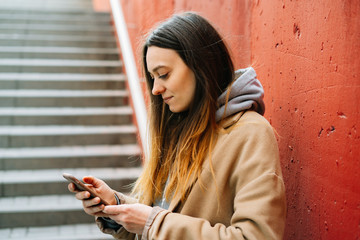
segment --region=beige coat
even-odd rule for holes
[[[186,201],[181,205],[180,196],[174,196],[167,211],[156,206],[147,222],[141,239],[178,240],[199,240],[282,239],[285,223],[286,210],[285,191],[279,160],[278,148],[272,127],[261,115],[252,111],[248,111],[237,114],[226,119],[221,122],[222,130],[219,136],[218,141],[212,153],[212,160],[215,173],[216,182],[211,173],[208,160],[204,164],[204,169],[201,174],[201,182],[199,179],[188,185],[190,192]],[[104,232],[112,234],[116,239],[134,239],[134,235],[121,228],[116,232],[110,229],[104,229],[101,221],[97,220],[99,226]],[[119,195],[125,204],[135,200]]]

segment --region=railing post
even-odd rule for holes
[[[135,111],[136,119],[143,148],[146,152],[148,143],[146,135],[147,121],[147,116],[144,98],[140,84],[138,74],[130,40],[122,8],[119,0],[110,0],[111,7],[118,39],[120,44],[122,56],[125,65],[127,77],[129,84],[131,96],[133,104]]]

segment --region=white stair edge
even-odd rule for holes
[[[82,206],[81,202],[75,199],[74,195],[48,195],[44,196],[32,196],[26,197],[22,196],[18,197],[6,197],[0,199],[0,213],[2,214],[6,213],[27,212],[35,212],[62,211],[81,210]]]
[[[86,36],[76,35],[59,35],[31,34],[9,33],[7,34],[0,34],[0,39],[5,40],[18,40],[25,41],[29,40],[40,41],[56,41],[77,42],[111,42],[115,43],[116,41],[113,36],[108,36],[90,35]]]
[[[66,59],[62,60],[56,59],[7,59],[4,58],[0,59],[0,66],[35,66],[52,67],[57,66],[78,67],[121,67],[122,65],[122,61],[118,60],[119,61],[101,60],[70,60]]]
[[[10,3],[3,0],[1,1],[3,1],[0,8],[2,10],[18,10],[16,11],[23,10],[31,10],[38,11],[38,9],[42,7],[41,11],[52,11],[50,12],[56,11],[56,12],[60,10],[63,11],[67,12],[76,11],[84,11],[84,9],[91,11],[92,9],[92,5],[90,4],[86,4],[82,3],[78,4],[70,4],[65,2],[65,4],[53,3],[49,5],[49,2],[32,1],[30,2],[24,1],[26,2],[12,2]]]
[[[49,73],[0,73],[0,81],[16,80],[21,81],[77,81],[122,81],[126,80],[126,74],[87,74],[57,73],[53,74]]]
[[[116,48],[94,48],[72,47],[45,47],[33,46],[0,46],[0,52],[5,53],[3,52],[12,53],[72,53],[93,54],[118,54],[118,49]]]
[[[134,125],[110,126],[63,126],[65,125],[51,126],[8,126],[0,126],[0,136],[53,136],[76,135],[113,134],[126,134],[131,133],[135,134],[137,130]]]
[[[57,4],[62,3],[60,4],[75,5],[90,5],[91,7],[91,1],[88,0],[84,1],[79,1],[64,0],[60,1],[44,0],[34,0],[30,2],[26,2],[24,3],[23,0],[2,0],[4,4],[5,3],[13,5],[16,4],[28,4],[31,5],[31,3],[35,3],[48,4]]]
[[[6,2],[14,4],[14,3],[17,4],[21,3],[22,5],[23,1],[24,0],[3,0],[1,1]],[[76,4],[87,4],[92,2],[88,0],[77,0]],[[56,4],[56,2],[60,2],[68,4],[72,4],[75,2],[72,0],[62,0],[60,1],[54,1]],[[36,0],[31,2],[38,2],[42,3],[46,2],[47,3],[52,2],[52,0],[48,1],[50,0]]]
[[[10,89],[8,90],[0,90],[0,98],[3,97],[27,98],[61,98],[74,97],[78,98],[89,97],[124,97],[128,96],[127,90],[42,90],[38,89],[26,90],[14,90]]]
[[[55,22],[59,21],[63,24],[72,21],[86,22],[89,20],[95,23],[100,23],[107,24],[107,26],[110,26],[111,15],[109,12],[105,12],[85,11],[82,13],[75,14],[71,12],[70,13],[62,12],[55,12],[51,13],[31,10],[25,12],[21,9],[17,12],[15,8],[12,12],[6,12],[2,10],[0,4],[0,19],[9,20],[28,20],[25,22],[19,24],[27,24],[25,23],[33,24],[27,21],[32,21],[34,20],[38,22],[37,24],[44,23],[45,25],[52,24],[47,21],[56,21]],[[45,19],[46,21],[39,21]],[[14,22],[7,22],[11,24]]]
[[[108,26],[86,25],[80,25],[82,26],[76,25],[54,24],[39,24],[31,23],[27,24],[11,23],[0,23],[0,29],[5,30],[3,29],[20,30],[25,30],[30,31],[34,30],[55,31],[76,31],[74,32],[82,31],[93,32],[91,31],[98,32],[110,33],[114,30],[112,26]]]
[[[133,113],[132,108],[128,106],[121,107],[116,107],[94,108],[73,108],[69,107],[59,108],[0,108],[0,116],[84,116],[107,115],[129,115]]]
[[[95,223],[90,224],[79,224],[65,225],[61,225],[42,227],[26,227],[8,228],[0,229],[0,239],[13,240],[109,240],[114,239],[111,235],[102,233],[98,228]]]
[[[134,167],[132,168],[84,168],[62,169],[29,170],[12,170],[0,171],[0,184],[4,184],[39,183],[39,184],[46,183],[56,183],[67,182],[62,175],[64,173],[69,173],[80,179],[84,176],[94,176],[101,179],[105,181],[110,180],[116,180],[137,179],[140,175],[142,171],[142,167]],[[5,203],[10,199],[17,198],[17,197],[7,197],[5,198],[0,198],[0,212],[4,211],[4,201]],[[21,198],[25,197],[18,197]]]
[[[60,14],[53,13],[55,14],[46,14],[46,21],[50,21],[71,22],[76,21],[76,22],[99,23],[107,24],[108,25],[111,20],[111,19],[110,15],[86,15],[82,16],[65,14],[58,13]],[[19,12],[15,13],[0,13],[0,19],[15,20],[39,21],[43,21],[45,16],[43,15],[45,14],[33,13],[26,13],[26,14]]]
[[[102,145],[80,146],[54,147],[25,148],[0,148],[0,159],[17,159],[50,158],[64,158],[87,157],[95,157],[118,156],[135,156],[141,154],[141,148],[136,144],[124,144],[122,145]]]
[[[51,13],[55,12],[58,13],[62,12],[69,13],[84,13],[88,12],[89,13],[93,13],[93,10],[90,6],[87,11],[83,9],[85,8],[80,6],[78,7],[58,6],[54,7],[45,6],[29,5],[17,5],[11,4],[3,5],[3,3],[0,7],[0,11],[11,11],[15,10],[18,11],[22,10],[27,11],[34,11],[38,12]]]
[[[39,8],[43,7],[48,9],[55,10],[58,8],[69,9],[75,10],[76,9],[82,10],[85,9],[92,10],[92,6],[90,2],[86,3],[72,2],[74,3],[66,2],[60,2],[60,1],[49,4],[49,1],[46,2],[42,1],[34,1],[34,0],[30,2],[27,1],[17,2],[13,0],[13,2],[6,2],[6,0],[2,0],[2,2],[1,9],[6,8],[17,8],[24,9],[24,8],[28,9],[28,8],[36,10]]]

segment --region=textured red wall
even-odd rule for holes
[[[128,25],[134,49],[138,53],[141,46],[141,41],[144,35],[157,23],[171,16],[172,14],[187,11],[194,11],[199,13],[211,21],[224,37],[232,50],[235,61],[236,67],[240,67],[249,66],[250,62],[250,18],[249,5],[248,1],[244,0],[217,1],[199,0],[195,1],[183,0],[176,0],[172,1],[164,0],[151,1],[139,0],[135,0],[129,1],[125,0],[121,0],[121,2]]]
[[[264,1],[258,0],[253,2],[251,20],[251,59],[265,88],[266,117],[278,131],[282,165],[287,189],[288,213],[286,239],[360,239],[360,139],[359,135],[360,73],[360,0],[284,1]]]
[[[284,240],[302,239],[360,239],[360,137],[358,133],[360,114],[360,0],[287,1],[279,0],[196,0],[158,0],[154,1],[138,0],[121,0],[135,52],[139,56],[139,47],[144,34],[157,22],[166,18],[173,13],[189,10],[196,11],[208,19],[219,29],[232,50],[237,69],[252,64],[265,88],[266,117],[277,130],[284,177],[287,190],[288,208],[287,223]]]

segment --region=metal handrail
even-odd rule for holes
[[[146,128],[147,122],[147,116],[144,98],[140,83],[135,61],[129,36],[122,8],[119,0],[110,0],[111,9],[121,49],[122,56],[125,66],[128,81],[133,104],[135,111],[136,119],[143,148],[145,152],[147,148]]]

